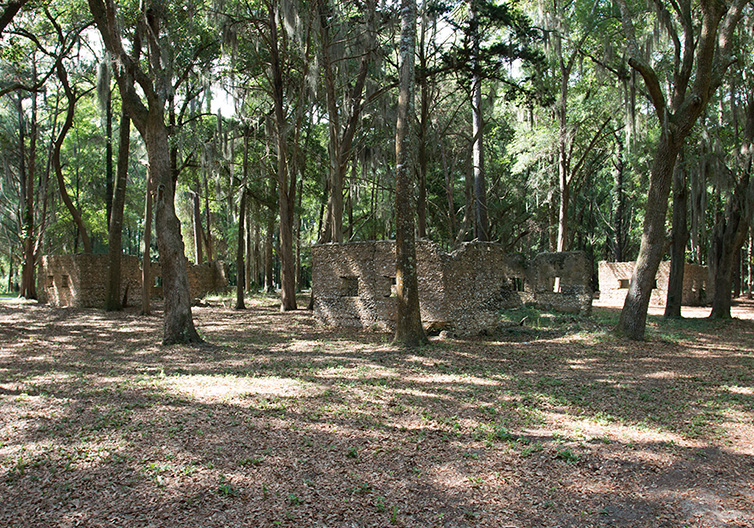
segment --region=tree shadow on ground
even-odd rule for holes
[[[303,312],[279,318],[265,310],[197,312],[210,347],[157,347],[161,321],[104,315],[100,312],[39,313],[18,324],[25,332],[0,333],[0,496],[0,524],[11,526],[390,526],[713,526],[744,526],[753,522],[752,450],[728,435],[728,421],[752,422],[751,350],[739,349],[733,336],[716,341],[712,333],[699,332],[695,345],[676,339],[636,345],[603,336],[550,336],[526,343],[497,336],[474,340],[438,341],[410,353],[394,349],[385,335],[327,330],[311,326],[311,315]],[[33,319],[44,315],[52,329],[42,330]]]

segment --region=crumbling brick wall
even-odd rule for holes
[[[621,304],[625,301],[634,267],[636,262],[612,262],[600,261],[598,265],[600,296],[600,301],[612,304]],[[709,272],[706,266],[686,263],[684,269],[682,305],[697,306],[705,304],[712,294],[710,289]],[[664,306],[667,299],[670,270],[670,262],[661,262],[655,280],[655,286],[651,293],[650,304],[654,306]]]
[[[105,305],[109,267],[109,258],[107,254],[91,255],[82,254],[76,255],[43,256],[39,268],[39,286],[40,300],[59,307],[101,308]],[[202,265],[189,265],[187,269],[191,298],[200,298],[211,292],[221,292],[227,290],[227,268],[221,261]],[[128,305],[139,305],[141,301],[141,286],[142,282],[141,261],[137,256],[123,255],[121,262],[121,300],[125,299]],[[162,299],[161,270],[159,263],[150,263],[150,275],[152,283],[151,298]]]
[[[540,303],[548,309],[587,312],[591,308],[590,263],[582,252],[543,254],[530,263],[521,255],[505,253],[499,244],[474,242],[465,244],[449,255],[430,241],[417,241],[417,269],[422,320],[426,327],[437,330],[452,329],[459,333],[472,333],[497,326],[501,309]],[[325,325],[393,330],[395,318],[395,243],[391,241],[315,245],[312,249],[312,275],[315,314]],[[564,288],[554,293],[549,274],[556,270]]]

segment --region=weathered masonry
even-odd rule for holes
[[[600,294],[600,301],[615,304],[621,304],[625,301],[634,267],[636,262],[612,262],[600,261],[598,267]],[[697,306],[705,304],[707,300],[712,298],[712,294],[708,268],[704,266],[686,263],[684,267],[684,274],[682,300],[682,305]],[[651,293],[650,304],[657,306],[664,306],[667,299],[670,270],[670,262],[661,262],[656,275],[654,287]]]
[[[109,265],[108,255],[80,255],[43,256],[38,273],[40,300],[59,307],[88,307],[101,308],[105,306]],[[219,262],[200,265],[191,265],[187,267],[190,292],[192,298],[200,298],[211,292],[224,291],[228,284],[224,263]],[[142,281],[141,262],[138,257],[123,255],[121,262],[121,299],[125,299],[128,305],[137,305],[141,303],[141,287]],[[158,263],[151,263],[150,274],[153,282],[150,297],[157,299],[162,298],[161,277],[161,269]]]
[[[543,253],[529,261],[521,255],[505,253],[499,244],[471,242],[451,253],[444,252],[433,242],[417,240],[417,268],[422,321],[429,330],[449,329],[464,335],[498,327],[501,309],[530,304],[546,309],[577,313],[588,313],[591,309],[592,296],[591,281],[591,263],[583,252]],[[395,244],[392,240],[338,244],[325,244],[312,246],[312,275],[315,315],[325,325],[393,330],[395,318],[395,283],[396,267]]]

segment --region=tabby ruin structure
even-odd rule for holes
[[[80,254],[72,255],[42,256],[38,275],[40,300],[59,307],[101,308],[105,306],[109,265],[108,254],[94,255]],[[207,293],[225,291],[228,285],[226,269],[222,262],[214,262],[206,264],[187,266],[190,294],[194,298],[203,298]],[[129,305],[137,305],[141,304],[142,280],[141,260],[135,256],[123,255],[121,261],[121,290],[120,297]],[[152,263],[150,270],[152,282],[150,297],[157,299],[162,298],[161,277],[161,269],[158,263]]]
[[[600,294],[600,303],[623,305],[629,288],[635,262],[612,262],[600,261],[598,267]],[[713,283],[709,279],[709,272],[708,267],[694,264],[686,263],[684,269],[682,304],[689,306],[697,306],[704,305],[712,296],[711,288]],[[655,278],[655,284],[650,296],[650,304],[656,306],[664,306],[667,300],[670,269],[670,262],[661,262]]]
[[[466,244],[449,254],[432,242],[421,240],[417,242],[417,267],[422,321],[430,331],[449,330],[459,334],[471,334],[498,327],[500,319],[500,310],[529,304],[545,309],[575,313],[590,313],[592,300],[592,265],[583,252],[542,253],[530,261],[518,254],[507,254],[499,244],[474,242]],[[394,241],[371,241],[340,244],[325,244],[312,246],[312,277],[315,315],[324,325],[388,330],[394,329],[396,313],[395,292],[396,261]]]

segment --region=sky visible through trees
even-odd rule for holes
[[[399,116],[401,3],[382,0],[283,0],[159,2],[65,1],[50,3],[29,0],[0,5],[0,291],[36,297],[35,266],[42,255],[85,252],[161,256],[168,290],[181,291],[182,258],[229,262],[232,284],[241,276],[246,290],[278,288],[283,311],[297,308],[295,292],[310,285],[310,246],[317,242],[395,239],[400,225],[396,220],[396,123]],[[674,241],[673,259],[711,265],[716,287],[713,316],[729,318],[731,292],[749,291],[753,181],[750,177],[753,133],[752,9],[749,1],[516,1],[416,1],[413,90],[408,136],[411,143],[407,184],[416,233],[450,249],[473,239],[497,241],[513,253],[583,250],[594,260],[639,260],[619,329],[629,338],[642,339],[652,277]],[[196,340],[185,295],[170,299],[164,340]],[[119,164],[128,172],[125,187],[116,185]],[[155,221],[145,221],[146,204],[156,212]]]

